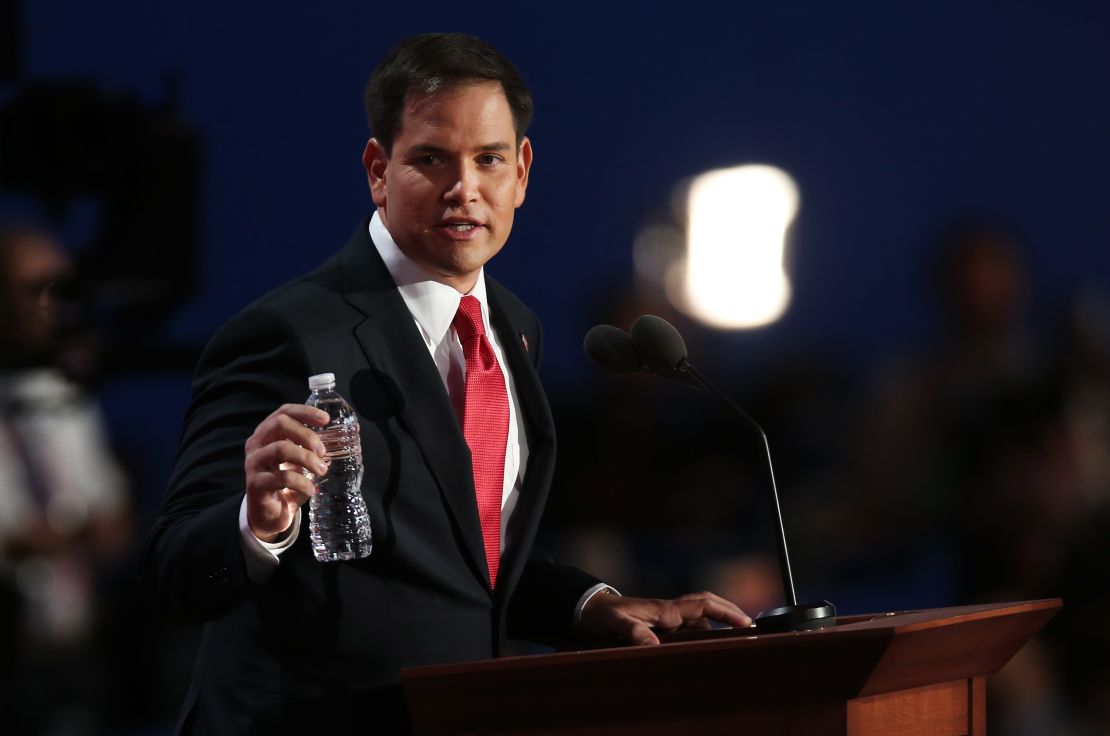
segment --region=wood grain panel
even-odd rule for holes
[[[962,680],[850,700],[847,709],[847,736],[969,736],[969,681]]]

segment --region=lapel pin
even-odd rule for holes
[[[529,352],[529,345],[528,340],[526,336],[522,330],[519,334],[525,352]]]

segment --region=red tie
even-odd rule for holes
[[[471,451],[475,491],[491,586],[495,587],[500,555],[501,510],[509,416],[508,398],[503,374],[484,329],[480,302],[474,296],[462,296],[453,324],[463,349],[466,365],[465,399],[463,418],[463,432],[465,440]]]

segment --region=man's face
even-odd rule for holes
[[[502,248],[510,233],[516,209],[524,200],[532,154],[531,144],[525,137],[518,149],[512,114],[499,82],[482,82],[449,87],[430,94],[413,94],[406,100],[400,132],[395,136],[390,156],[374,138],[367,144],[364,159],[373,198],[382,220],[402,252],[432,273],[433,277],[465,293],[473,287],[480,268]]]

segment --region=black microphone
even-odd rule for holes
[[[662,318],[652,315],[643,315],[635,320],[630,330],[630,336],[639,356],[655,372],[676,372],[687,360],[688,352],[684,341],[676,328]]]
[[[619,375],[628,375],[640,372],[650,372],[665,379],[674,380],[696,388],[701,388],[700,384],[687,374],[676,371],[673,366],[662,366],[657,363],[648,364],[638,352],[632,336],[624,330],[607,324],[593,326],[586,334],[583,343],[583,347],[587,355],[598,365],[606,370]]]
[[[588,356],[597,364],[608,371],[622,375],[632,374],[644,370],[631,337],[626,331],[608,324],[593,326],[586,334],[583,343],[583,347]]]
[[[712,383],[689,361],[686,345],[679,332],[670,323],[655,315],[643,315],[634,322],[630,330],[632,343],[639,358],[652,372],[663,376],[688,377],[696,385],[710,392],[759,434],[765,451],[772,501],[777,523],[777,543],[782,581],[786,605],[760,613],[755,620],[757,630],[769,633],[814,629],[835,625],[836,609],[828,600],[798,605],[793,580],[792,571],[768,440],[765,432],[755,420]]]

